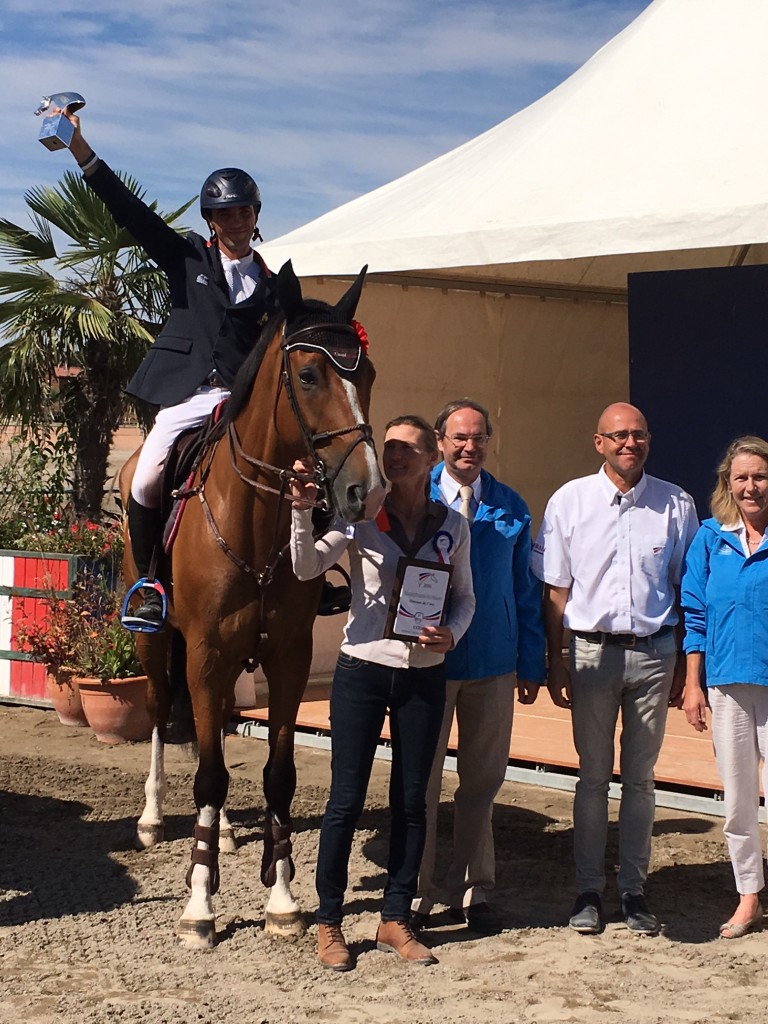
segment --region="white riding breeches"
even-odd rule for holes
[[[175,439],[183,430],[201,425],[219,403],[229,396],[230,392],[226,388],[205,386],[200,388],[188,398],[175,406],[160,408],[153,427],[146,437],[140,453],[131,487],[131,496],[141,505],[148,508],[160,507],[162,473],[168,453]]]

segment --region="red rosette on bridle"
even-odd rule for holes
[[[352,327],[354,328],[358,336],[363,354],[368,355],[369,345],[369,339],[365,328],[357,321],[353,319],[351,322]]]

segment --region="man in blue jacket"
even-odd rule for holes
[[[469,630],[446,658],[447,689],[444,719],[427,795],[427,837],[421,864],[417,896],[412,905],[414,927],[425,927],[438,890],[434,881],[437,809],[440,797],[443,764],[455,711],[459,730],[457,765],[459,785],[454,798],[453,855],[444,886],[451,917],[484,934],[498,931],[502,924],[486,900],[495,883],[495,860],[492,827],[493,802],[505,777],[509,756],[515,686],[521,703],[532,704],[545,677],[545,641],[541,610],[541,586],[530,570],[531,543],[530,516],[522,497],[484,470],[492,428],[487,410],[467,398],[448,403],[438,415],[435,427],[444,461],[432,472],[432,498],[462,512],[471,522],[471,560],[477,605]]]

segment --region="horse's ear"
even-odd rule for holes
[[[288,322],[295,320],[304,310],[303,300],[300,282],[293,269],[292,263],[289,259],[280,269],[277,276],[277,295],[279,304]]]
[[[364,281],[368,267],[366,264],[361,270],[358,276],[345,294],[336,305],[335,309],[340,313],[346,322],[350,322],[354,316],[360,297]]]

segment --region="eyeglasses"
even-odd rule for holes
[[[471,441],[475,447],[485,447],[489,440],[489,434],[476,434],[470,435],[462,434],[444,435],[455,447],[464,447]]]
[[[643,443],[648,441],[651,433],[647,430],[639,429],[637,430],[621,430],[610,432],[599,432],[599,436],[608,438],[615,443],[621,445],[627,442],[631,436],[635,441]]]

